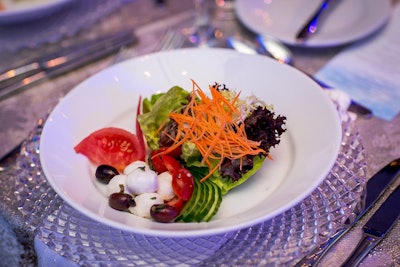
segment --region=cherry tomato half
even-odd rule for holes
[[[168,205],[173,207],[180,212],[182,209],[185,203],[186,202],[181,199],[176,197],[166,203]]]
[[[182,168],[182,166],[177,159],[169,155],[164,155],[160,150],[156,150],[151,153],[151,164],[153,168],[157,173],[161,173],[167,171],[169,171],[172,175],[177,171]]]
[[[152,169],[158,173],[162,173],[168,171],[163,161],[160,153],[159,150],[155,150],[151,152],[149,162],[151,162]]]
[[[161,157],[163,161],[164,164],[169,172],[173,175],[179,170],[182,169],[182,165],[180,164],[178,160],[177,160],[171,156],[167,155],[162,155]]]
[[[172,183],[172,187],[176,196],[181,199],[185,201],[189,200],[191,197],[193,193],[194,189],[194,180],[193,176],[189,170],[184,168],[180,168],[177,172],[173,174]]]
[[[162,152],[162,153],[173,157],[176,158],[180,157],[182,153],[181,146],[179,146],[175,148],[172,150],[169,149],[171,148],[169,147],[164,147],[157,150],[157,151]],[[169,152],[167,153],[165,153],[165,151],[167,151]],[[167,150],[169,150],[171,151],[169,151]]]

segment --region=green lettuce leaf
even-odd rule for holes
[[[220,171],[215,171],[212,175],[208,180],[209,180],[215,184],[220,188],[223,195],[224,195],[234,188],[245,182],[247,180],[259,170],[264,162],[266,157],[262,155],[258,155],[253,158],[253,168],[245,173],[238,181],[233,182],[230,178],[226,178],[222,177]],[[206,165],[201,163],[201,154],[193,143],[184,143],[182,147],[182,153],[181,157],[185,162],[185,166],[190,167],[208,168]],[[218,160],[213,160],[211,165],[215,166],[218,164]]]
[[[151,111],[154,105],[158,99],[164,95],[166,94],[164,93],[157,93],[159,94],[154,94],[149,98],[145,98],[143,101],[142,114],[147,113]]]
[[[145,113],[138,116],[138,120],[142,131],[146,139],[148,146],[153,150],[159,149],[158,143],[159,137],[156,133],[160,126],[169,120],[168,114],[174,111],[178,110],[188,103],[188,94],[190,93],[178,86],[174,86],[169,90],[161,95],[153,96],[149,99],[143,100]]]
[[[244,174],[243,175],[239,180],[234,182],[230,179],[222,177],[220,172],[218,171],[214,172],[210,178],[209,179],[219,187],[220,187],[223,195],[227,193],[232,189],[240,185],[246,181],[260,169],[266,157],[262,155],[258,155],[253,158],[253,168]]]
[[[194,166],[199,167],[200,162],[202,158],[200,151],[199,151],[194,143],[190,142],[184,142],[182,146],[182,152],[181,159],[183,159],[187,166]]]

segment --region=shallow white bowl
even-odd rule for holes
[[[251,56],[224,49],[184,49],[174,51],[157,53],[132,59],[111,67],[86,80],[70,92],[55,108],[50,115],[43,130],[40,146],[41,152],[40,157],[44,172],[49,182],[56,192],[69,204],[91,218],[117,228],[138,233],[161,236],[188,237],[221,233],[246,227],[266,220],[290,208],[311,193],[325,177],[333,165],[337,156],[341,140],[341,124],[334,105],[325,93],[308,77],[295,69],[262,56]],[[274,105],[275,113],[287,116],[287,130],[284,134],[280,145],[270,153],[275,160],[267,160],[259,171],[245,183],[228,193],[225,197],[217,214],[210,222],[194,223],[159,223],[110,208],[106,197],[96,184],[92,168],[85,157],[74,152],[73,147],[91,132],[106,126],[115,126],[135,131],[135,123],[137,103],[139,95],[146,97],[157,91],[165,91],[176,84],[190,91],[192,84],[190,79],[194,79],[206,92],[209,84],[219,82],[246,95],[254,94],[266,102]]]

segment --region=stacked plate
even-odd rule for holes
[[[320,26],[316,34],[311,37],[307,42],[299,44],[296,40],[297,33],[320,5],[322,1],[318,0],[294,0],[272,1],[246,0],[236,0],[236,11],[239,19],[244,25],[257,34],[273,36],[286,44],[298,46],[322,47],[340,45],[352,42],[365,37],[375,32],[385,24],[390,15],[391,1],[387,0],[378,1],[372,0],[360,0],[330,1],[328,9],[319,20]]]

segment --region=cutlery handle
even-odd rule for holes
[[[315,33],[317,30],[318,25],[318,20],[321,15],[326,9],[327,8],[330,1],[331,0],[324,0],[320,5],[319,7],[311,17],[300,30],[296,36],[297,41],[301,43],[302,42],[310,35]]]
[[[12,80],[17,77],[20,76],[28,75],[34,72],[38,72],[41,70],[41,66],[39,62],[33,62],[26,65],[13,69],[7,71],[1,74],[0,75],[0,88],[4,87],[8,85],[7,82]]]
[[[380,238],[371,235],[365,234],[364,233],[362,238],[356,247],[351,254],[341,266],[342,267],[350,267],[357,266],[361,261],[369,252],[370,250],[376,246],[380,239]]]
[[[0,99],[6,97],[15,92],[25,89],[26,87],[41,81],[47,78],[51,78],[60,75],[106,56],[116,51],[126,45],[130,45],[136,41],[136,37],[129,31],[121,31],[108,36],[97,39],[92,41],[88,44],[81,45],[74,50],[69,51],[64,54],[49,60],[45,60],[45,63],[39,64],[46,66],[42,70],[39,68],[33,70],[31,69],[25,68],[30,75],[26,77],[19,72],[19,75],[5,81],[0,81]],[[25,79],[19,80],[17,79],[21,77]],[[3,86],[6,82],[7,84],[3,88]],[[22,67],[18,69],[23,69]]]
[[[317,247],[307,256],[302,258],[294,267],[303,267],[316,266],[323,257],[336,242],[352,228],[350,226],[340,230],[326,242],[322,244]]]

